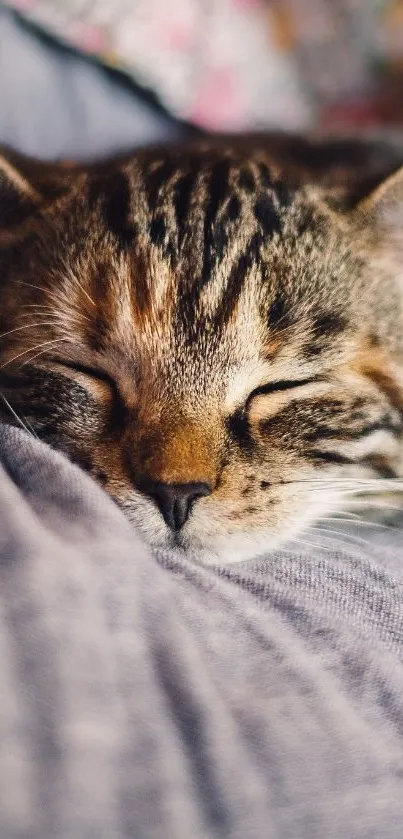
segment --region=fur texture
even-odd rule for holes
[[[356,145],[356,166],[344,150],[283,139],[253,139],[141,151],[127,159],[87,168],[46,167],[7,153],[0,164],[0,382],[3,418],[20,423],[87,469],[117,501],[151,544],[188,550],[205,558],[243,559],[287,539],[327,512],[338,509],[346,489],[376,477],[393,478],[402,475],[403,391],[403,273],[402,266],[403,175],[387,155],[380,167],[377,151]],[[183,527],[168,526],[152,487],[181,487],[189,485],[207,488],[195,495]]]

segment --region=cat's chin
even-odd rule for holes
[[[247,530],[232,530],[228,523],[210,511],[199,510],[197,515],[192,515],[181,531],[174,533],[168,528],[160,514],[149,500],[140,496],[133,496],[120,505],[144,543],[153,551],[172,554],[184,558],[193,563],[212,566],[233,564],[271,555],[287,546],[301,544],[298,536],[317,520],[318,515],[326,512],[330,515],[337,507],[336,499],[327,494],[323,494],[320,507],[316,498],[315,507],[310,507],[310,515],[306,508],[294,507],[292,515],[285,515],[280,524]]]
[[[167,534],[166,538],[144,538],[152,550],[180,558],[185,558],[194,563],[212,566],[230,564],[250,560],[260,556],[270,554],[285,542],[269,532],[256,534],[246,532],[242,534],[230,534],[212,539],[189,538],[186,534]]]
[[[175,533],[170,530],[153,504],[147,499],[136,495],[120,505],[144,542],[153,551],[172,554],[184,558],[193,563],[212,566],[233,564],[271,555],[287,545],[299,543],[299,534],[304,532],[316,520],[318,515],[326,511],[330,514],[337,506],[335,499],[324,494],[320,508],[317,499],[314,507],[310,507],[311,515],[305,509],[295,507],[292,515],[286,515],[276,528],[274,523],[261,528],[231,530],[230,524],[211,512],[200,509],[196,515],[192,515],[182,529]]]

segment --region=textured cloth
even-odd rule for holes
[[[0,431],[0,839],[297,839],[401,839],[403,820],[403,636],[402,533],[385,532],[382,542],[342,549],[335,544],[326,551],[280,552],[248,563],[202,568],[189,560],[148,553],[114,504],[77,468],[23,432],[1,426]]]
[[[68,158],[86,160],[117,154],[141,145],[179,139],[184,133],[177,124],[142,100],[131,86],[122,84],[121,77],[106,73],[104,68],[77,54],[61,49],[57,43],[41,39],[17,19],[9,9],[3,8],[0,2],[0,144],[7,144],[24,153],[43,159],[55,159]]]
[[[258,0],[142,0],[33,0],[12,0],[8,4],[45,30],[81,51],[97,56],[101,61],[124,70],[131,77],[153,90],[171,113],[206,128],[218,130],[246,129],[252,126],[281,126],[290,130],[307,127],[311,109],[291,55],[276,45],[277,36],[268,9]]]
[[[83,52],[97,56],[103,62],[123,69],[129,76],[151,88],[171,112],[204,128],[224,131],[275,128],[302,130],[314,125],[326,128],[336,125],[347,128],[402,122],[403,1],[399,0],[177,0],[69,0],[7,0],[8,4],[44,29]]]

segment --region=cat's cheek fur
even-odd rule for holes
[[[259,502],[259,497],[251,501],[250,510],[240,509],[238,518],[233,517],[217,505],[214,513],[212,500],[210,506],[206,503],[205,507],[196,505],[181,537],[182,545],[190,555],[196,555],[206,563],[223,562],[229,563],[244,561],[260,554],[268,553],[284,547],[290,542],[298,543],[299,535],[309,527],[319,516],[332,513],[337,507],[338,500],[334,494],[325,490],[318,496],[315,491],[315,498],[309,493],[291,492],[278,496],[270,507]]]

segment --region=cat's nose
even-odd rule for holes
[[[143,476],[136,476],[135,482],[138,488],[143,492],[153,498],[160,510],[167,525],[174,531],[179,531],[187,521],[193,503],[200,497],[211,494],[212,488],[208,483],[200,482],[177,484],[170,484],[152,480]]]

